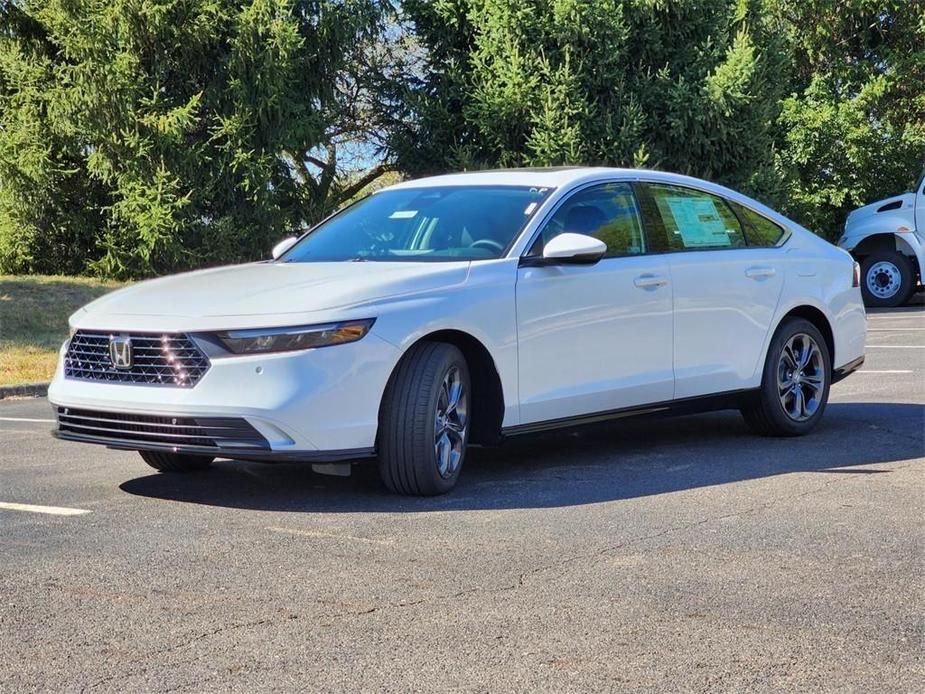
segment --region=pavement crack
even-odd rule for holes
[[[406,608],[443,601],[453,600],[475,594],[489,594],[517,590],[525,586],[531,578],[584,561],[596,561],[635,544],[644,543],[711,523],[754,514],[769,510],[781,502],[814,495],[835,484],[850,482],[855,477],[848,476],[830,480],[822,484],[795,494],[776,496],[765,502],[738,511],[710,516],[635,537],[629,538],[617,544],[568,557],[556,562],[535,567],[520,573],[515,581],[498,586],[474,586],[450,593],[412,600],[405,600],[375,605],[366,609],[329,613],[326,618],[335,620],[345,618],[365,616],[389,610]],[[891,470],[898,470],[910,467],[912,463],[895,466]]]
[[[175,652],[198,642],[212,637],[222,633],[264,625],[276,621],[270,618],[264,618],[246,622],[221,626],[198,634],[181,642],[151,652],[142,657],[131,661],[132,667],[127,671],[106,676],[84,686],[80,690],[81,694],[92,690],[117,678],[127,678],[145,671],[143,667],[137,667],[148,662],[157,657]],[[297,615],[289,615],[286,619],[294,619]]]

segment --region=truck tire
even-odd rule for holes
[[[465,459],[469,426],[470,384],[468,365],[461,351],[453,345],[437,342],[421,342],[410,349],[400,362],[386,389],[380,409],[377,453],[381,479],[390,491],[404,495],[427,496],[445,493],[454,487]]]
[[[911,296],[915,288],[915,273],[911,259],[897,250],[876,252],[864,258],[861,264],[861,290],[865,305],[871,307],[895,307],[903,305]]]
[[[153,451],[139,451],[140,455],[147,464],[161,472],[192,472],[206,469],[213,461],[213,457]]]

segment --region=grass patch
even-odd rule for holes
[[[56,364],[58,348],[68,335],[68,317],[76,310],[90,301],[123,285],[119,283],[88,278],[57,276],[0,276],[0,386],[47,381],[52,377]]]

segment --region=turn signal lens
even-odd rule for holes
[[[216,335],[228,349],[237,354],[263,353],[302,350],[348,343],[359,340],[366,335],[376,319],[366,319],[318,325],[277,328],[266,328],[220,332]]]
[[[860,278],[861,272],[859,263],[854,262],[853,267],[853,274],[852,287],[856,288],[860,287]]]

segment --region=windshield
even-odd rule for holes
[[[550,188],[503,186],[447,186],[441,187],[398,189],[374,194],[345,209],[317,227],[280,258],[280,262],[365,261],[449,261],[494,259],[502,256],[550,192]]]

